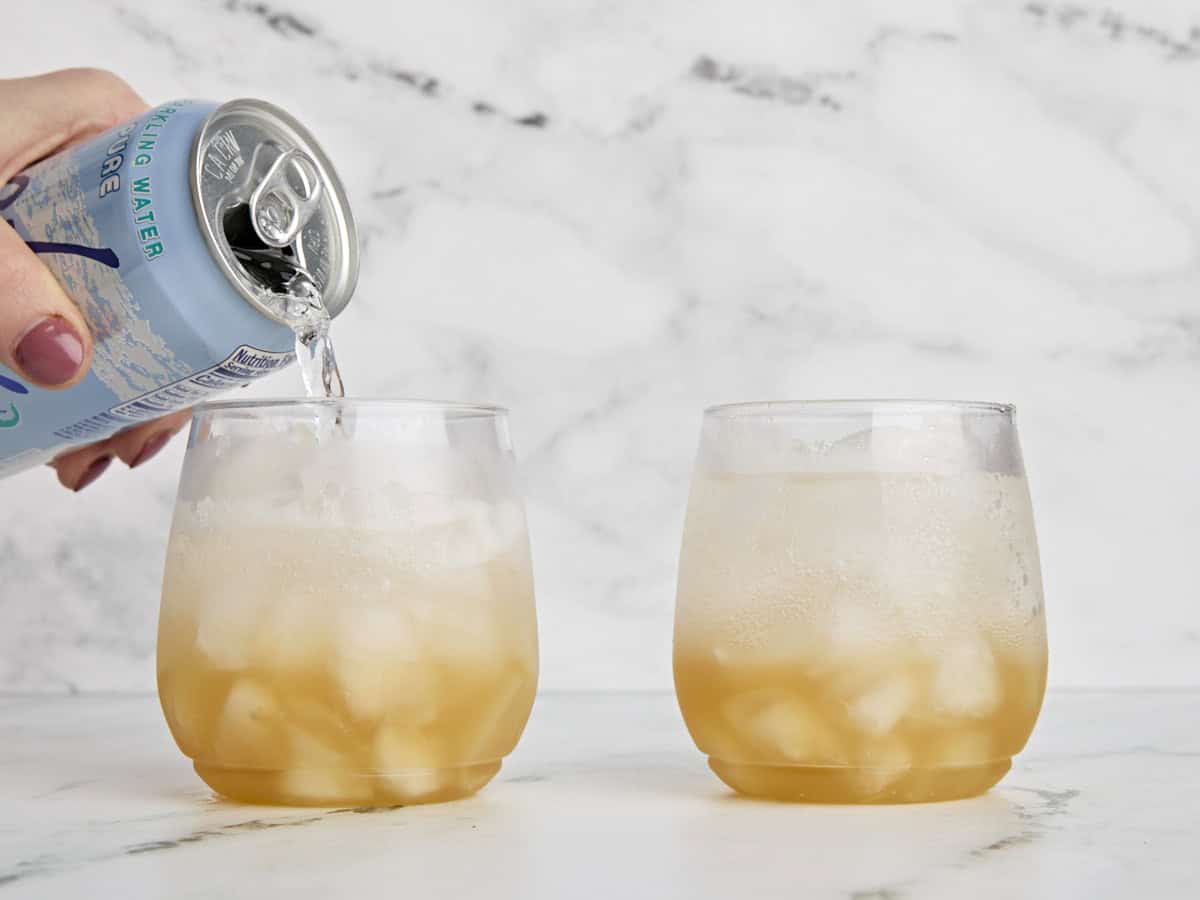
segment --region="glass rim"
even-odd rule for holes
[[[709,406],[704,411],[704,417],[725,418],[766,418],[778,416],[840,416],[872,414],[967,413],[986,413],[1012,416],[1016,410],[1015,404],[1001,402],[922,399],[881,399],[829,399],[742,401]]]
[[[369,398],[272,398],[241,400],[223,400],[207,401],[196,405],[192,411],[197,414],[211,412],[285,412],[317,407],[348,407],[358,410],[363,409],[384,411],[399,415],[438,414],[450,414],[457,418],[505,418],[510,412],[503,406],[457,401],[444,401],[414,398]]]

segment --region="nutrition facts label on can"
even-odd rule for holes
[[[289,364],[294,358],[294,353],[269,351],[242,345],[220,363],[194,375],[116,406],[105,412],[56,431],[58,438],[74,441],[112,431],[114,424],[123,427],[135,422],[152,419],[195,404],[212,395],[240,386]]]
[[[239,386],[289,364],[294,358],[294,354],[266,351],[244,345],[238,348],[225,360],[209,369],[131,401],[112,408],[111,412],[117,416],[135,421],[152,418],[192,405],[210,396]]]

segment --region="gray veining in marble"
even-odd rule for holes
[[[117,69],[147,97],[260,95],[295,111],[322,140],[342,171],[363,228],[362,289],[336,330],[347,382],[356,394],[484,400],[509,405],[530,501],[547,687],[667,687],[674,567],[700,408],[716,402],[759,397],[945,396],[1016,401],[1038,515],[1052,642],[1052,680],[1058,684],[1195,683],[1200,675],[1200,614],[1191,562],[1200,537],[1196,407],[1200,377],[1200,168],[1200,12],[1192,2],[839,2],[658,0],[385,2],[164,2],[136,7],[113,0],[9,0],[5,16],[23,35],[5,51],[5,71],[16,75],[82,62]],[[177,445],[139,473],[113,472],[78,498],[59,493],[44,470],[5,481],[0,541],[0,686],[41,691],[149,688],[159,573],[181,447]],[[287,372],[252,390],[259,395],[296,393],[299,381]]]
[[[669,694],[550,693],[539,700],[526,735],[493,784],[475,798],[451,804],[390,810],[297,810],[238,806],[213,800],[169,739],[153,696],[0,697],[0,896],[56,898],[82,896],[205,898],[248,895],[295,898],[372,895],[397,890],[421,898],[724,898],[728,897],[935,900],[939,898],[1192,898],[1200,800],[1200,691],[1052,691],[1030,746],[997,789],[974,800],[906,807],[824,807],[765,803],[735,798],[719,784],[689,740]]]

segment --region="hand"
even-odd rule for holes
[[[85,377],[91,360],[92,340],[86,321],[50,272],[7,223],[0,222],[0,362],[42,388],[67,388]],[[32,163],[142,113],[148,106],[126,83],[112,73],[91,69],[68,69],[30,78],[0,79],[0,185]],[[150,458],[191,418],[187,410],[125,430],[102,442],[71,450],[50,462],[63,486],[78,491],[98,478],[116,456],[132,468]]]

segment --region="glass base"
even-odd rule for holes
[[[931,802],[961,799],[982,794],[995,785],[1011,769],[1011,758],[990,761],[976,765],[897,769],[830,766],[779,766],[730,763],[710,756],[709,765],[722,781],[739,793],[758,798],[795,802],[842,804],[889,804]]]
[[[501,767],[501,760],[466,766],[434,769],[414,769],[391,773],[360,773],[329,769],[258,770],[228,768],[194,763],[195,770],[202,780],[220,795],[233,801],[252,804],[323,807],[384,807],[442,802],[460,799],[475,794],[494,777]]]

